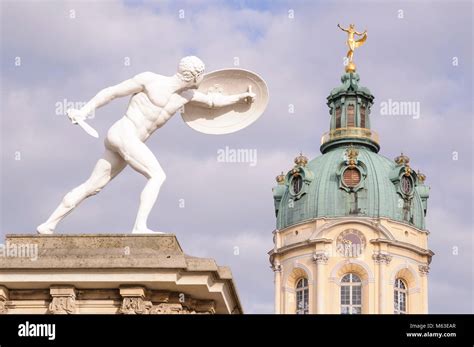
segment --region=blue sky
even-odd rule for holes
[[[367,86],[376,97],[372,113],[372,128],[380,133],[382,155],[393,158],[402,151],[410,157],[412,166],[426,174],[431,193],[428,208],[427,226],[430,231],[430,248],[435,252],[430,275],[430,312],[473,312],[472,156],[472,3],[467,1],[432,2],[324,2],[176,1],[167,3],[147,1],[62,2],[2,1],[1,176],[1,233],[35,233],[35,227],[45,219],[67,191],[86,179],[102,151],[102,139],[109,126],[123,115],[128,99],[119,99],[99,110],[91,123],[102,136],[99,141],[87,136],[63,117],[55,114],[56,104],[62,100],[87,101],[101,89],[144,71],[172,75],[181,56],[192,53],[202,58],[210,71],[234,66],[235,57],[239,57],[240,67],[258,72],[268,83],[271,101],[266,112],[256,123],[240,132],[224,136],[206,136],[189,129],[177,115],[147,142],[168,175],[151,217],[150,227],[176,234],[186,252],[195,256],[211,257],[232,268],[246,312],[264,313],[273,311],[273,277],[266,252],[272,248],[272,233],[275,223],[271,190],[276,175],[289,169],[300,149],[311,159],[319,154],[320,135],[330,127],[326,96],[338,83],[343,70],[342,59],[346,52],[345,37],[335,24],[347,25],[352,22],[369,32],[368,42],[354,55],[362,85]],[[128,168],[97,196],[85,202],[59,226],[58,232],[128,232],[134,220],[140,192],[146,180]],[[380,103],[389,99],[421,102],[421,119],[380,115]],[[258,150],[258,163],[254,168],[244,163],[217,163],[217,150],[227,147]],[[295,105],[295,114],[288,113],[288,104]],[[14,66],[15,57],[21,57],[21,66]],[[459,64],[453,67],[452,58],[457,56]],[[179,208],[180,198],[185,200],[185,208]],[[124,58],[130,58],[131,65],[124,65]],[[179,10],[184,10],[185,18],[179,18]],[[294,19],[288,16],[289,10],[294,10]],[[453,254],[453,247],[459,247],[458,255]],[[458,160],[453,160],[453,152],[458,152]],[[22,160],[14,160],[19,151]],[[234,256],[236,245],[241,252]]]

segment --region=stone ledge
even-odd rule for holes
[[[5,241],[4,254],[0,254],[0,268],[7,269],[32,268],[145,268],[187,268],[185,256],[175,235],[171,234],[145,235],[105,234],[46,235],[15,235],[7,234]],[[21,253],[30,252],[28,256],[17,256]],[[17,255],[12,255],[16,248]],[[33,256],[36,251],[37,258]],[[208,262],[204,258],[202,262]]]
[[[143,235],[119,234],[25,235],[14,235],[8,234],[0,251],[0,277],[4,295],[0,297],[0,311],[12,313],[71,313],[76,312],[76,306],[83,313],[118,313],[117,300],[115,292],[125,294],[131,288],[142,288],[143,293],[138,293],[125,303],[121,310],[127,312],[137,305],[139,312],[172,313],[214,312],[219,313],[243,313],[230,268],[217,265],[214,259],[192,257],[184,253],[175,235],[171,234]],[[171,302],[166,305],[170,292],[183,294],[188,298],[192,298],[192,303]],[[73,292],[63,293],[65,288],[74,288]],[[137,302],[147,296],[144,305]],[[90,299],[83,299],[85,294]]]
[[[232,272],[228,267],[216,265],[215,259],[194,257],[185,254],[174,234],[141,235],[121,234],[80,234],[66,235],[62,234],[50,235],[6,234],[4,251],[0,250],[0,269],[69,269],[73,268],[110,269],[143,268],[183,269],[194,272],[211,271],[216,273],[219,279],[232,279]],[[30,252],[29,256],[8,256],[8,252],[12,253],[12,248],[16,248],[16,254],[23,252]],[[31,247],[37,247],[37,256],[33,256]]]

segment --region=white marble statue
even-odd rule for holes
[[[96,164],[89,178],[83,183],[67,193],[59,205],[46,222],[37,227],[38,234],[52,234],[58,223],[85,199],[97,193],[128,165],[145,176],[148,180],[141,194],[138,212],[132,233],[154,233],[147,226],[147,219],[159,193],[166,176],[155,156],[145,143],[153,132],[164,125],[176,112],[186,104],[192,102],[207,108],[219,108],[240,103],[252,103],[257,95],[249,91],[231,95],[225,95],[221,93],[203,93],[196,90],[203,79],[205,66],[199,58],[189,55],[181,60],[176,74],[169,77],[149,72],[142,73],[117,85],[103,89],[84,106],[79,110],[74,109],[68,110],[67,114],[74,124],[80,124],[89,134],[96,136],[95,131],[83,121],[95,110],[105,105],[114,99],[132,95],[125,116],[120,119],[109,129],[104,142],[106,151]]]

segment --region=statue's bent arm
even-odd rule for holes
[[[139,74],[132,78],[122,82],[116,85],[103,89],[95,96],[80,110],[83,115],[88,115],[96,109],[101,107],[107,104],[115,98],[122,97],[134,94],[143,91],[144,87],[147,82],[153,78],[153,73],[149,72],[146,72]]]

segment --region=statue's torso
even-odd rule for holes
[[[126,117],[130,119],[135,126],[139,136],[142,141],[146,140],[155,130],[163,126],[184,104],[188,102],[188,99],[173,91],[167,82],[166,76],[155,75],[158,76],[145,85],[144,91],[133,95],[130,100],[126,113]]]

